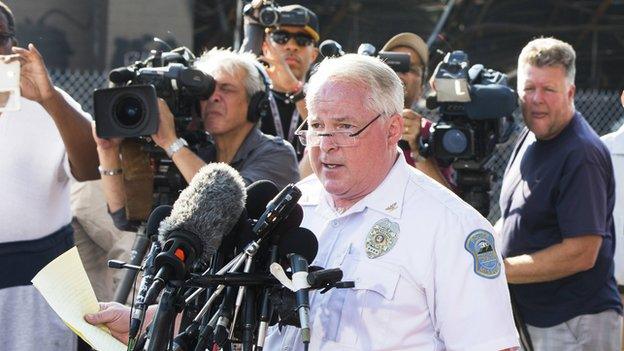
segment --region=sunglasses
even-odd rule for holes
[[[293,37],[298,46],[303,47],[312,45],[314,43],[314,39],[312,37],[305,33],[300,32],[296,33],[292,33],[282,30],[274,31],[270,34],[272,40],[276,43],[281,45],[285,45]]]

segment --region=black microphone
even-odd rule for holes
[[[127,67],[120,67],[114,69],[110,71],[109,76],[109,80],[116,85],[125,84],[129,81],[134,79],[136,76],[136,71]]]
[[[167,286],[152,325],[148,350],[161,350],[168,343],[169,337],[168,331],[175,316],[173,305],[177,293],[176,286],[180,286],[191,266],[198,260],[207,262],[220,246],[224,234],[229,233],[243,211],[246,193],[243,180],[236,170],[223,163],[211,163],[200,169],[187,188],[183,190],[174,204],[171,215],[162,222],[159,229],[159,237],[162,244],[162,252],[156,256],[155,265],[157,272],[152,285],[146,294],[145,303],[152,304],[165,285]]]
[[[280,242],[280,252],[289,254],[285,255],[289,260],[291,266],[293,286],[295,290],[295,294],[300,325],[302,341],[307,345],[310,341],[309,312],[309,302],[308,263],[314,260],[318,250],[318,242],[315,235],[309,230],[305,228],[299,228],[284,236]]]
[[[268,203],[279,193],[277,186],[272,182],[268,180],[259,180],[249,185],[246,190],[247,194],[247,200],[245,206],[248,217],[252,219],[258,219],[264,212]]]
[[[261,238],[265,237],[269,233],[283,220],[289,217],[290,214],[296,206],[298,201],[301,196],[301,191],[293,184],[289,184],[272,200],[268,203],[264,212],[259,218],[253,228],[254,233]]]
[[[321,53],[324,57],[337,57],[345,55],[345,53],[343,50],[341,45],[337,42],[333,40],[329,39],[328,39],[324,41],[319,45],[319,49]]]
[[[299,228],[296,235],[287,236],[281,244],[284,245],[295,245],[297,246],[286,249],[291,251],[287,256],[290,262],[291,270],[293,274],[292,278],[295,291],[297,307],[301,329],[301,336],[304,344],[308,344],[310,340],[309,311],[309,285],[307,280],[308,270],[308,259],[313,260],[316,255],[318,248],[318,242],[315,235],[309,230],[305,228]],[[294,238],[298,238],[296,242],[293,242]]]
[[[233,317],[234,311],[234,305],[237,295],[238,288],[234,286],[227,286],[225,294],[223,300],[217,313],[218,316],[217,323],[214,329],[214,342],[222,348],[228,338],[229,330],[229,325]]]
[[[130,323],[129,338],[132,339],[136,337],[144,318],[145,312],[148,306],[144,303],[148,288],[152,285],[155,272],[154,260],[161,250],[161,243],[157,240],[158,228],[163,220],[171,214],[172,206],[168,205],[161,205],[154,209],[149,216],[146,227],[146,234],[148,238],[152,243],[144,265],[145,267],[143,275],[135,302],[136,307],[133,311]]]
[[[163,251],[156,258],[155,263],[158,270],[152,289],[158,280],[163,283],[171,279],[176,280],[183,279],[187,269],[194,260],[189,260],[189,254],[207,262],[219,247],[225,233],[229,233],[238,220],[244,208],[245,196],[244,182],[236,170],[223,163],[212,163],[205,166],[195,175],[187,188],[183,190],[174,204],[171,215],[162,222],[159,229],[159,238],[163,246]]]

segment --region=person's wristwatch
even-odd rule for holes
[[[184,147],[188,146],[188,144],[186,140],[182,138],[177,138],[174,142],[169,145],[166,149],[167,157],[172,158],[174,154]]]

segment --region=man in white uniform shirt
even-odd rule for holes
[[[407,164],[397,145],[403,131],[403,88],[398,76],[378,58],[349,54],[340,58],[324,60],[310,80],[306,103],[309,108],[308,130],[296,133],[307,148],[314,174],[298,183],[303,195],[300,202],[304,210],[303,227],[307,227],[319,237],[319,250],[313,265],[342,268],[345,281],[355,281],[353,289],[333,289],[324,294],[310,293],[311,350],[511,350],[518,346],[504,271],[490,224],[473,209],[444,187]],[[126,341],[129,310],[118,305],[104,304],[101,312],[85,317],[92,324],[106,324],[117,338]],[[299,328],[289,326],[279,329],[276,325],[270,331],[263,350],[304,350]]]
[[[304,219],[302,224],[318,236],[320,249],[313,265],[342,268],[345,280],[355,281],[354,289],[334,289],[324,294],[316,292],[310,295],[311,350],[499,350],[517,347],[517,334],[514,326],[505,276],[490,224],[473,209],[445,188],[408,165],[397,146],[404,128],[401,112],[403,108],[403,88],[397,75],[378,59],[357,55],[346,55],[341,58],[325,60],[310,80],[306,100],[309,109],[308,130],[297,132],[308,149],[314,174],[300,182]],[[267,341],[266,350],[302,350],[303,346],[299,329],[292,327],[273,327]]]

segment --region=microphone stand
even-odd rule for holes
[[[177,312],[176,309],[176,301],[180,287],[173,284],[167,284],[162,294],[158,309],[155,316],[148,336],[147,349],[149,351],[158,351],[167,350],[167,346],[171,338],[171,333]]]
[[[143,222],[139,227],[136,234],[132,249],[130,252],[130,264],[140,266],[149,246],[150,241],[146,234],[146,222]],[[118,303],[125,304],[136,278],[137,272],[132,270],[125,271],[125,273],[115,292],[113,300]]]

